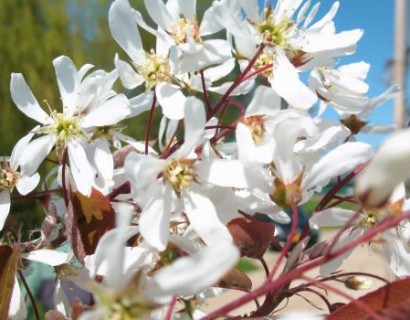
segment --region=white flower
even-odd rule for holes
[[[318,95],[322,101],[321,102],[320,114],[324,113],[327,103],[331,105],[341,117],[341,121],[354,135],[360,132],[369,133],[380,133],[391,132],[395,127],[394,125],[386,126],[380,126],[369,125],[367,119],[377,106],[389,99],[399,90],[398,86],[393,85],[385,92],[379,96],[371,99],[366,95],[369,87],[365,81],[370,65],[364,62],[359,62],[342,66],[337,69],[333,69],[329,67],[322,67],[314,69],[310,74],[309,85]]]
[[[139,205],[143,207],[139,222],[141,234],[148,243],[159,250],[164,250],[167,244],[170,224],[170,219],[178,219],[179,215],[174,213],[184,212],[189,221],[190,225],[207,244],[211,245],[220,241],[231,240],[231,236],[223,222],[218,208],[208,197],[208,187],[205,183],[209,180],[225,188],[229,183],[240,184],[245,180],[233,175],[241,170],[233,163],[218,161],[201,161],[195,156],[194,149],[202,144],[205,122],[205,111],[202,102],[196,98],[189,97],[184,107],[185,113],[184,121],[185,127],[184,142],[178,150],[167,159],[159,159],[150,155],[130,154],[127,158],[125,164],[125,170],[130,180],[133,191],[133,195]],[[220,176],[221,172],[225,172],[225,176]],[[228,180],[231,175],[234,181]]]
[[[349,228],[342,234],[333,248],[334,251],[348,244],[353,241],[371,228],[377,225],[380,221],[389,216],[399,216],[405,208],[405,189],[403,184],[398,185],[389,199],[385,207],[378,209],[363,209],[354,221],[353,219],[357,212],[337,207],[329,208],[316,213],[310,218],[309,222],[312,228],[327,227],[341,227],[350,222]],[[406,261],[410,259],[409,253],[404,254],[405,240],[404,240],[408,223],[406,221],[397,227],[397,230],[387,230],[381,235],[383,238],[383,247],[387,258],[391,263],[392,270],[397,274],[403,275],[404,270],[409,270]],[[324,264],[320,268],[322,276],[328,275],[336,270],[348,256],[352,253],[352,249]],[[398,237],[397,233],[402,234],[402,237]]]
[[[32,191],[37,185],[40,179],[39,173],[36,173],[29,175],[19,169],[19,163],[18,163],[33,134],[29,134],[20,140],[15,146],[9,159],[3,158],[0,157],[0,231],[2,230],[9,213],[10,207],[10,194],[15,187],[21,195],[25,195]]]
[[[294,150],[298,137],[304,137],[305,122],[304,117],[292,110],[277,111],[274,128],[272,129],[274,149],[270,156],[270,162],[266,156],[262,165],[257,157],[258,153],[252,133],[244,123],[238,123],[236,131],[239,157],[246,169],[246,176],[249,186],[265,193],[279,206],[283,208],[289,207],[292,199],[297,203],[302,203],[308,200],[315,190],[320,190],[332,178],[350,171],[360,164],[364,163],[370,157],[371,151],[370,146],[362,143],[345,143],[332,150],[308,167],[304,163],[303,158],[296,155]]]
[[[317,7],[313,7],[309,14],[304,17],[309,5],[308,1],[300,10],[298,16],[294,20],[293,15],[302,4],[302,0],[295,1],[279,0],[274,10],[271,4],[265,8],[260,8],[258,0],[250,1],[236,1],[220,0],[213,3],[215,19],[229,31],[234,36],[237,49],[240,53],[249,59],[255,54],[257,46],[262,44],[266,47],[256,62],[255,68],[265,67],[272,64],[272,70],[267,70],[265,74],[274,90],[290,104],[297,108],[306,109],[310,108],[317,99],[316,95],[308,89],[298,76],[299,69],[305,69],[313,66],[332,63],[332,57],[353,53],[357,41],[361,38],[363,32],[359,30],[352,30],[336,34],[332,20],[337,11],[339,4],[335,3],[327,14],[319,21],[310,25],[317,12]]]
[[[200,249],[193,249],[190,242],[182,247],[189,255],[177,258],[158,270],[153,270],[159,258],[154,249],[143,243],[133,248],[125,246],[126,241],[138,232],[138,227],[128,225],[131,216],[130,207],[121,205],[117,213],[117,228],[109,231],[101,238],[94,255],[86,259],[86,264],[90,271],[90,276],[100,275],[104,276],[102,284],[97,283],[88,278],[81,280],[93,293],[96,300],[96,309],[83,313],[80,319],[106,319],[108,315],[114,317],[126,316],[131,319],[143,318],[151,313],[161,312],[161,307],[170,302],[172,296],[188,296],[196,294],[214,284],[228,271],[232,268],[239,258],[239,251],[232,243],[226,242]],[[174,243],[177,245],[184,244],[181,240]],[[151,271],[150,277],[146,274]]]
[[[30,175],[34,173],[54,146],[60,159],[67,150],[72,175],[79,191],[86,195],[90,194],[94,176],[94,171],[87,157],[87,145],[96,129],[114,125],[129,115],[130,111],[128,101],[124,95],[118,95],[111,89],[117,77],[116,72],[106,73],[101,70],[96,71],[87,76],[84,74],[92,67],[86,64],[79,71],[68,57],[60,56],[53,61],[63,105],[62,113],[52,110],[50,116],[41,108],[21,74],[12,74],[10,87],[12,98],[17,107],[26,115],[40,123],[42,127],[36,127],[29,135],[37,134],[41,137],[31,141],[25,149],[18,161],[23,171]],[[102,148],[101,152],[107,152]]]
[[[222,28],[214,18],[212,8],[205,11],[202,22],[198,23],[196,12],[196,1],[169,1],[165,4],[160,0],[144,0],[145,5],[148,12],[151,17],[158,25],[158,30],[159,38],[163,37],[165,42],[170,46],[170,62],[173,73],[178,74],[200,70],[212,65],[219,64],[225,61],[231,57],[231,48],[229,42],[225,40],[216,39],[204,40],[203,37],[213,34]]]

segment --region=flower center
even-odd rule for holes
[[[249,129],[251,132],[252,137],[256,145],[261,145],[265,130],[264,125],[264,120],[263,116],[251,116],[243,118],[242,122],[246,125],[247,125]]]
[[[192,20],[187,19],[183,17],[181,17],[176,25],[174,25],[172,32],[172,36],[173,38],[178,44],[187,43],[189,38],[191,38],[197,43],[201,42],[201,40],[198,23],[196,19]]]
[[[145,52],[146,58],[144,64],[139,66],[135,66],[139,74],[145,79],[145,83],[146,91],[150,91],[158,82],[167,82],[170,76],[169,73],[169,67],[168,60],[160,57],[152,49],[150,53]]]
[[[17,182],[18,178],[19,180],[20,174],[19,173],[10,168],[9,164],[5,161],[4,164],[0,166],[0,192],[4,190],[8,190],[12,191]]]
[[[181,191],[189,187],[192,182],[196,180],[196,177],[194,167],[195,160],[186,159],[184,158],[174,160],[165,167],[164,172],[164,176],[165,180],[169,182],[172,186],[177,195],[179,196]]]
[[[380,216],[379,212],[374,211],[364,210],[360,223],[360,225],[364,228],[371,228],[373,227],[379,222]]]
[[[263,20],[258,24],[250,22],[255,25],[258,32],[262,38],[262,42],[269,47],[273,47],[277,45],[282,46],[286,45],[287,41],[288,34],[294,30],[295,23],[291,20],[286,18],[282,19],[279,23],[275,21],[275,17],[272,6],[266,7],[263,12]]]
[[[302,200],[303,192],[301,187],[302,179],[304,175],[304,171],[300,171],[302,172],[297,176],[295,180],[290,183],[286,183],[286,184],[277,177],[274,178],[274,185],[275,187],[273,192],[269,195],[272,201],[276,203],[279,206],[284,209],[288,209],[292,206],[292,202],[298,204]]]
[[[53,116],[55,123],[50,129],[51,133],[56,137],[56,143],[57,153],[65,149],[69,140],[73,138],[84,137],[84,133],[81,128],[78,122],[78,117],[65,118],[62,113],[54,113]]]
[[[138,303],[129,304],[128,299],[119,299],[112,303],[109,307],[108,312],[104,315],[104,319],[109,320],[128,320],[139,319],[145,316],[152,311],[151,306]]]

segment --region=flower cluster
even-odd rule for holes
[[[399,278],[410,274],[409,220],[408,205],[403,181],[410,172],[410,132],[405,130],[391,137],[374,155],[371,146],[356,139],[358,133],[393,129],[369,125],[368,118],[376,107],[394,95],[398,88],[393,86],[376,98],[368,97],[366,78],[370,66],[365,61],[340,66],[341,57],[353,54],[363,32],[359,29],[337,32],[333,20],[340,4],[336,1],[324,16],[316,17],[319,5],[310,6],[310,1],[278,0],[275,6],[255,0],[217,0],[200,16],[195,1],[169,0],[143,0],[153,25],[147,23],[141,13],[132,8],[128,0],[114,0],[109,8],[108,21],[113,38],[123,50],[113,58],[115,68],[110,73],[87,64],[78,68],[69,57],[61,56],[53,60],[62,106],[45,105],[47,112],[41,107],[22,74],[12,73],[10,85],[12,99],[19,111],[40,123],[17,143],[10,157],[2,157],[0,165],[0,227],[4,232],[0,254],[8,262],[1,272],[11,274],[14,280],[1,290],[8,292],[9,306],[6,310],[10,319],[25,319],[26,308],[15,273],[24,279],[22,269],[26,260],[44,263],[54,267],[57,277],[54,297],[55,309],[48,312],[50,319],[127,319],[217,319],[246,302],[265,295],[265,303],[256,307],[250,316],[266,316],[278,309],[279,303],[299,290],[290,291],[290,283],[312,268],[320,266],[320,280],[332,275],[358,244],[374,242],[382,243],[392,270]],[[21,195],[42,199],[45,211],[45,219],[38,237],[26,242],[7,234],[7,220],[14,186]],[[277,265],[265,267],[267,277],[263,286],[253,291],[242,282],[249,277],[234,267],[243,255],[263,262],[263,254],[273,244],[280,250]],[[219,294],[222,288],[249,291],[244,297],[207,316],[201,309],[207,298]],[[136,119],[149,111],[144,140],[121,133],[124,119]],[[91,303],[68,300],[62,284],[67,278],[93,296]],[[333,240],[311,245],[309,241],[313,230],[322,226],[341,226]],[[299,206],[320,200],[308,223],[298,230]],[[287,240],[281,244],[276,240],[275,223],[291,225]],[[356,195],[340,196],[337,192],[357,176]],[[156,38],[156,48],[144,48],[140,33],[141,28]],[[40,185],[39,167],[47,160],[55,165]],[[332,107],[340,117],[340,122],[324,118],[326,107]],[[113,91],[117,79],[128,94]],[[159,124],[154,124],[154,111],[162,116]],[[351,203],[351,209],[339,208],[342,202]],[[288,260],[282,272],[277,274],[284,258]],[[131,98],[129,92],[143,92]]]

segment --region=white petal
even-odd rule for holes
[[[182,93],[180,88],[174,85],[166,83],[160,83],[156,86],[155,90],[157,98],[162,108],[163,113],[167,118],[172,119],[178,120],[184,118],[184,109],[186,98]]]
[[[179,8],[181,12],[184,17],[190,20],[192,20],[196,19],[196,0],[178,0]]]
[[[330,22],[335,16],[339,8],[339,2],[337,1],[335,2],[334,2],[331,8],[326,14],[323,18],[318,21],[313,25],[309,27],[309,31],[315,31],[320,32],[324,26]]]
[[[0,231],[3,229],[4,225],[9,213],[10,209],[10,194],[8,190],[4,190],[0,192]]]
[[[145,241],[158,250],[161,251],[165,250],[167,246],[169,234],[169,221],[171,208],[170,207],[170,200],[172,189],[166,185],[165,187],[158,190],[159,194],[152,195],[152,200],[142,211],[139,222],[140,231]]]
[[[143,155],[133,152],[128,155],[125,160],[124,164],[124,168],[127,175],[130,180],[132,187],[139,190],[148,188],[151,183],[156,183],[157,178],[158,174],[162,171],[166,164],[165,160],[155,158],[150,155]]]
[[[121,82],[125,88],[130,90],[135,88],[139,86],[144,82],[144,78],[135,71],[130,64],[120,59],[119,58],[117,53],[115,56],[114,62],[120,78]]]
[[[354,214],[354,211],[346,209],[335,207],[337,208],[331,208],[315,213],[309,220],[309,224],[313,227],[318,228],[316,227],[339,226],[344,226]]]
[[[211,81],[212,82],[216,81],[226,76],[230,73],[231,73],[235,66],[235,60],[236,59],[232,58],[217,66],[208,68],[204,71],[204,75],[206,79]]]
[[[246,110],[246,116],[259,115],[270,115],[281,108],[281,98],[277,94],[272,88],[265,86],[260,85],[256,89],[253,98],[248,106]]]
[[[30,176],[34,174],[37,170],[40,165],[50,152],[54,145],[52,137],[50,135],[46,135],[38,138],[30,142],[24,151],[19,161],[19,165],[21,166],[21,171],[22,173]]]
[[[153,20],[163,29],[167,31],[171,31],[175,23],[176,25],[176,21],[173,21],[173,19],[171,15],[168,11],[162,0],[144,0],[145,7],[147,11]]]
[[[307,190],[316,186],[321,186],[327,183],[332,178],[349,172],[361,164],[365,163],[370,157],[372,153],[371,146],[360,142],[348,142],[334,149],[313,165],[311,169],[307,174],[302,183],[302,187]]]
[[[18,109],[22,112],[27,116],[33,119],[42,124],[49,124],[51,121],[50,117],[41,108],[29,87],[28,86],[22,74],[12,73],[11,77],[10,88],[11,96]]]
[[[116,124],[127,117],[131,112],[127,98],[123,95],[119,94],[107,100],[103,103],[94,109],[84,117],[81,123],[82,127],[86,128],[90,127],[107,126]]]
[[[214,16],[214,9],[213,7],[209,7],[204,13],[200,26],[200,29],[199,29],[201,36],[204,36],[208,35],[213,34],[219,31],[223,28],[217,21]]]
[[[354,45],[359,41],[363,34],[363,30],[357,29],[346,31],[336,34],[311,33],[304,35],[304,42],[300,49],[304,51],[311,53],[325,51],[346,49]]]
[[[118,241],[117,245],[123,243],[130,238],[135,235],[139,232],[139,228],[136,226],[129,226],[119,232],[118,228],[110,230],[103,235],[99,241],[94,255],[95,260],[87,258],[86,262],[86,266],[92,275],[100,274],[105,276],[106,270],[104,273],[100,271],[102,266],[105,262],[111,258],[113,248],[113,244],[115,243],[117,236],[121,236],[122,241]],[[119,251],[118,247],[114,249]],[[123,245],[119,246],[123,248]]]
[[[196,49],[195,52],[188,52],[180,46],[174,46],[170,48],[170,57],[169,59],[172,71],[177,74],[182,74],[188,72],[198,71],[212,65],[219,64],[231,58],[231,46],[229,42],[225,40],[208,40],[200,45],[196,45]]]
[[[40,250],[35,250],[28,253],[21,254],[21,257],[28,260],[33,261],[40,262],[54,267],[65,263],[68,263],[70,256],[68,253],[63,252],[54,250],[46,249],[38,249]]]
[[[68,148],[67,148],[70,165],[71,172],[77,188],[79,192],[88,197],[91,193],[92,186],[92,182],[94,178],[94,171],[89,162],[85,151],[82,145],[77,141],[73,139],[68,144]]]
[[[63,104],[64,115],[69,116],[73,115],[74,109],[77,105],[76,101],[80,93],[80,85],[81,81],[76,67],[71,59],[65,56],[61,56],[53,60],[53,63],[57,77],[57,81]]]
[[[136,21],[134,17],[132,8],[129,4],[128,0],[118,0],[113,2],[109,11],[109,26],[113,37],[133,61],[140,65],[143,61],[143,49],[140,35]]]
[[[12,169],[17,170],[18,166],[18,162],[27,146],[32,138],[35,134],[34,131],[40,127],[40,125],[33,129],[33,130],[18,141],[13,149],[12,153],[10,157],[10,165]]]
[[[154,297],[172,295],[180,295],[185,296],[197,293],[204,289],[213,285],[226,273],[233,267],[239,258],[239,251],[235,246],[228,242],[222,242],[213,246],[207,247],[192,256],[180,258],[169,266],[163,268],[155,274],[153,279],[158,287],[154,287],[148,289],[149,294]]]
[[[203,180],[210,183],[223,187],[231,187],[240,189],[248,187],[247,178],[246,179],[245,169],[241,162],[237,160],[203,160],[197,165],[195,173]]]
[[[94,66],[95,65],[90,64],[86,64],[84,65],[79,69],[78,74],[81,80],[85,77],[86,73],[91,70]]]
[[[145,92],[129,100],[131,111],[131,115],[130,113],[129,117],[134,117],[146,111],[150,110],[150,109],[152,105],[154,95],[152,91],[148,91],[150,92]],[[158,106],[158,102],[157,102],[155,106]]]
[[[184,210],[189,220],[192,227],[199,235],[204,242],[209,245],[218,244],[228,241],[232,241],[232,237],[227,228],[220,220],[218,216],[214,205],[208,198],[198,193],[192,191],[184,193]]]
[[[37,173],[31,176],[22,176],[17,180],[16,187],[18,191],[21,195],[25,195],[35,189],[35,188],[38,184],[40,180],[40,175]]]
[[[99,139],[96,143],[96,147],[94,155],[94,161],[98,171],[99,175],[101,175],[104,180],[112,180],[113,176],[114,166],[114,162],[112,154],[109,145],[108,141],[104,139]]]
[[[8,314],[9,320],[22,320],[27,318],[27,312],[26,305],[22,296],[18,281],[19,280],[15,277],[13,290],[9,308],[9,312]]]
[[[316,15],[320,7],[320,3],[316,3],[309,12],[309,14],[307,16],[305,22],[304,20],[303,28],[307,28],[308,25],[312,22]]]
[[[310,108],[317,100],[317,96],[299,79],[298,71],[289,61],[285,54],[280,50],[276,50],[275,59],[272,76],[268,79],[273,89],[293,107],[305,110]]]
[[[177,157],[186,156],[193,151],[196,146],[200,144],[206,122],[206,118],[205,109],[202,101],[192,96],[187,98],[186,97],[184,108],[184,126],[185,130],[184,135],[184,142],[180,149],[177,152]]]

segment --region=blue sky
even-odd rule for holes
[[[387,87],[386,63],[394,57],[394,0],[341,0],[339,11],[335,19],[336,28],[340,31],[355,28],[361,28],[365,31],[364,35],[359,43],[356,53],[349,57],[343,58],[341,62],[346,63],[358,61],[365,61],[371,64],[371,68],[367,80],[370,86],[369,95],[371,97],[378,95],[384,91]],[[378,108],[370,119],[372,123],[389,124],[393,122],[393,99]],[[361,135],[360,139],[370,143],[375,146],[385,137],[382,135]],[[324,0],[322,3],[323,7],[329,7],[334,1]]]

